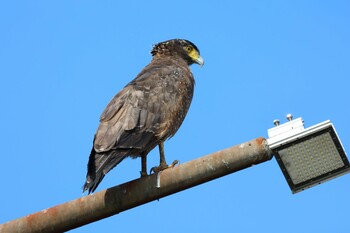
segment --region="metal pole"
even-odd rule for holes
[[[125,183],[60,205],[52,207],[0,225],[0,232],[22,233],[47,232],[61,232],[70,230],[95,221],[117,214],[121,212],[183,190],[206,182],[269,160],[272,158],[271,152],[264,138],[258,138],[251,141],[223,150],[208,155],[179,165],[173,168],[165,170],[159,173]]]

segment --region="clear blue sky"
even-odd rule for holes
[[[273,126],[272,121],[279,117],[283,123],[287,113],[303,118],[307,127],[328,119],[333,122],[346,150],[350,151],[349,101],[350,55],[350,1],[245,1],[241,4],[234,1],[152,1],[126,1],[122,3],[110,1],[3,1],[0,5],[0,93],[1,109],[0,120],[1,170],[0,222],[4,222],[81,197],[82,186],[85,179],[87,162],[99,116],[111,98],[139,72],[151,59],[150,51],[152,44],[172,38],[184,38],[192,41],[200,48],[205,64],[203,68],[193,65],[192,70],[196,79],[195,95],[188,115],[177,135],[164,144],[168,161],[177,159],[183,162],[262,136],[267,137],[267,129]],[[350,174],[292,196],[275,159],[265,163],[122,213],[104,220],[87,225],[71,232],[152,232],[163,229],[168,232],[264,232],[275,233],[304,232],[311,233],[348,232],[349,210]],[[128,159],[106,176],[97,191],[138,178],[141,161]],[[158,150],[149,153],[149,167],[158,163]]]

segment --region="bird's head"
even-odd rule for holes
[[[151,52],[152,56],[160,55],[179,56],[186,60],[189,66],[190,64],[196,63],[202,66],[204,65],[204,61],[202,57],[200,56],[200,52],[196,45],[195,45],[191,42],[187,40],[181,39],[173,39],[167,41],[161,42],[153,46],[153,48]]]

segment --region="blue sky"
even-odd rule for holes
[[[5,1],[0,4],[0,96],[1,106],[0,123],[1,133],[0,138],[2,165],[0,171],[2,191],[0,201],[0,222],[4,222],[81,197],[81,188],[85,179],[87,162],[99,116],[111,98],[136,75],[151,59],[150,51],[153,44],[172,38],[186,38],[198,46],[205,61],[204,67],[192,66],[196,82],[195,95],[188,115],[177,135],[165,143],[165,152],[169,161],[176,159],[185,162],[228,147],[262,136],[267,137],[267,129],[273,126],[272,121],[278,117],[284,123],[287,112],[303,118],[307,127],[328,119],[334,123],[346,151],[350,151],[349,111],[350,44],[350,1],[211,1],[152,1],[126,1],[122,3],[111,1]],[[175,232],[296,232],[348,232],[350,175],[346,175],[293,196],[274,158],[265,163],[119,214],[71,231],[74,232],[149,232],[165,228],[168,233]],[[127,159],[105,177],[97,191],[138,178],[141,161]],[[158,163],[158,149],[149,154],[148,167]]]

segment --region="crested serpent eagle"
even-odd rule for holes
[[[160,171],[175,165],[178,161],[174,161],[171,165],[167,165],[164,155],[164,141],[172,136],[176,133],[183,121],[188,111],[193,96],[194,86],[194,79],[189,66],[194,63],[196,63],[202,66],[204,62],[200,55],[199,49],[190,41],[181,39],[173,39],[154,45],[151,53],[153,58],[149,64],[128,84],[111,100],[103,112],[100,117],[100,123],[94,137],[92,150],[88,161],[86,181],[83,187],[83,191],[94,192],[97,187],[105,175],[125,158],[130,156],[131,158],[141,157],[141,176],[147,176],[146,157],[149,152],[158,145],[160,156],[160,165],[151,169],[155,172]]]

